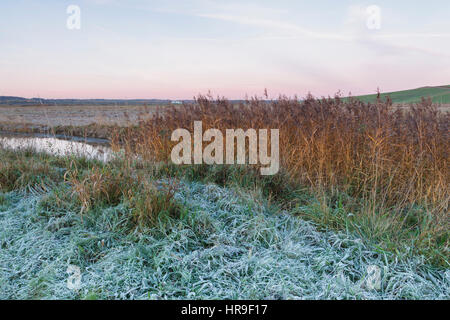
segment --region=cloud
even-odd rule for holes
[[[116,0],[84,0],[85,2],[93,4],[98,5],[113,4],[116,3]]]
[[[245,25],[251,25],[265,28],[273,30],[274,29],[283,30],[290,33],[294,35],[298,35],[318,39],[322,39],[343,40],[348,41],[352,39],[351,37],[334,33],[326,33],[316,32],[300,26],[290,23],[274,20],[269,19],[253,18],[246,16],[231,15],[221,14],[205,13],[197,14],[200,17],[219,20],[233,22]]]

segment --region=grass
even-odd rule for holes
[[[427,98],[431,98],[433,103],[446,104],[450,104],[450,85],[445,86],[425,87],[410,90],[406,90],[386,93],[383,93],[379,96],[383,99],[389,96],[392,100],[393,103],[399,104],[420,103],[422,98],[423,97]],[[377,94],[368,95],[356,96],[355,98],[364,102],[370,102],[374,103],[377,99]]]
[[[125,202],[131,210],[131,214],[136,225],[142,227],[153,226],[163,217],[176,217],[182,214],[183,210],[181,206],[174,200],[174,192],[177,185],[171,184],[166,185],[156,184],[152,180],[153,177],[147,173],[141,171],[139,174],[128,166],[123,165],[119,167],[115,164],[98,167],[93,167],[87,170],[80,172],[74,163],[65,175],[65,178],[72,187],[71,197],[74,196],[80,206],[80,214],[99,207],[105,207],[116,206],[123,202]]]
[[[275,298],[351,298],[372,299],[395,298],[448,298],[449,236],[448,114],[442,113],[428,100],[399,111],[389,100],[366,104],[355,100],[328,99],[299,101],[282,97],[269,103],[255,98],[237,107],[226,100],[200,96],[195,103],[178,108],[166,108],[164,114],[155,113],[133,127],[113,130],[112,149],[120,152],[108,162],[72,157],[56,157],[28,150],[12,151],[0,149],[0,222],[2,226],[0,244],[4,249],[0,254],[0,297],[7,298]],[[204,128],[280,128],[281,170],[276,176],[260,176],[258,165],[208,165],[177,166],[170,163],[170,133],[177,128],[192,130],[193,120],[202,120]],[[67,264],[75,264],[83,269],[83,290],[74,293],[65,287]],[[379,291],[366,288],[367,268],[377,264],[383,271],[383,286]]]
[[[448,134],[449,114],[441,112],[428,100],[401,110],[393,106],[390,100],[366,104],[356,100],[344,101],[338,98],[317,100],[311,97],[301,102],[283,97],[269,103],[255,98],[237,106],[224,99],[215,100],[210,97],[200,96],[194,104],[187,104],[182,108],[166,108],[164,116],[157,113],[150,119],[116,137],[128,155],[138,154],[141,158],[152,163],[170,163],[170,153],[174,144],[170,139],[170,133],[177,128],[186,128],[192,132],[194,121],[202,121],[204,130],[215,128],[223,131],[230,128],[280,128],[280,143],[281,171],[277,176],[265,178],[256,174],[258,166],[222,166],[166,167],[168,174],[226,185],[238,185],[251,190],[258,190],[271,200],[278,202],[280,207],[308,217],[328,228],[339,230],[350,230],[376,242],[385,250],[398,251],[405,243],[417,253],[426,255],[432,263],[448,266],[449,234],[448,204],[450,197],[448,162],[449,139]],[[296,209],[309,200],[306,195],[312,195],[317,207],[313,215]]]
[[[49,157],[45,155],[36,156],[31,152],[32,151],[18,154],[11,151],[1,151],[0,172],[0,191],[11,191],[17,189],[22,189],[36,185],[47,185],[54,181],[62,181],[62,174],[58,167],[52,164]]]
[[[271,210],[262,198],[258,200],[246,193],[210,184],[181,181],[174,196],[187,210],[183,217],[169,218],[144,232],[130,231],[127,226],[131,215],[124,204],[91,211],[81,220],[78,211],[36,209],[47,193],[31,193],[12,192],[5,195],[13,205],[0,212],[0,220],[3,227],[0,232],[0,287],[0,299],[19,299],[448,299],[450,280],[448,272],[428,266],[419,258],[396,259],[393,255],[368,245],[350,234],[331,232],[319,232],[313,224],[286,213],[278,213]],[[69,290],[65,284],[69,275],[65,272],[70,263],[81,268],[81,286],[79,290]],[[382,284],[379,290],[368,288],[368,266],[377,265],[382,271]]]
[[[6,192],[19,189],[22,190],[37,186],[44,188],[63,182],[65,173],[70,166],[75,165],[83,169],[103,166],[100,161],[92,160],[82,157],[56,157],[43,152],[37,153],[32,149],[28,149],[19,151],[15,151],[7,149],[2,149],[0,145],[0,192]]]
[[[449,144],[448,133],[448,115],[439,113],[435,106],[426,101],[407,112],[393,108],[389,103],[365,104],[356,101],[344,102],[338,99],[315,100],[311,98],[303,102],[282,98],[269,104],[255,99],[244,105],[235,106],[226,100],[213,100],[206,97],[200,97],[196,104],[186,105],[184,109],[167,109],[162,119],[159,115],[143,123],[136,129],[132,128],[121,137],[127,150],[136,152],[147,160],[170,161],[170,152],[174,143],[170,141],[170,133],[177,128],[186,128],[191,131],[194,120],[201,120],[205,130],[213,127],[222,130],[229,128],[280,128],[280,147],[281,166],[290,177],[290,182],[312,186],[316,190],[338,188],[352,196],[363,198],[376,197],[372,200],[389,205],[401,202],[410,203],[418,201],[435,201],[448,200],[448,188],[447,153]]]

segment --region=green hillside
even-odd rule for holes
[[[443,86],[429,87],[425,87],[409,90],[385,93],[380,94],[383,97],[388,96],[392,97],[393,103],[411,103],[420,102],[422,97],[431,97],[434,103],[450,104],[450,85],[445,85]],[[375,102],[377,95],[373,94],[369,95],[356,96],[356,98],[364,102]]]

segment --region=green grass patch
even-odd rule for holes
[[[82,169],[104,166],[101,162],[84,158],[70,157],[65,158],[52,156],[44,153],[36,153],[31,150],[26,150],[16,151],[0,149],[0,191],[5,192],[22,189],[26,189],[30,187],[39,186],[44,188],[47,186],[53,186],[64,181],[64,176],[68,167],[75,166]]]
[[[393,103],[420,103],[422,98],[431,98],[433,103],[450,104],[450,85],[446,86],[428,87],[419,88],[410,90],[406,90],[393,92],[383,93],[379,96],[384,100],[388,96],[391,98]],[[370,95],[366,95],[356,96],[355,98],[364,102],[376,102],[377,94],[372,94]]]

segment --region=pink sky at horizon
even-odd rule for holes
[[[214,97],[218,96],[233,100],[239,100],[256,96],[263,97],[265,88],[244,93],[231,90],[213,90],[209,89],[201,90],[191,90],[187,89],[181,90],[177,90],[175,94],[169,90],[166,92],[154,92],[149,94],[144,91],[134,90],[126,90],[126,93],[121,94],[116,91],[106,88],[103,90],[96,90],[92,92],[85,90],[80,90],[80,93],[77,93],[72,90],[60,91],[50,90],[46,92],[29,95],[29,90],[20,90],[10,93],[1,95],[27,98],[58,99],[108,99],[117,100],[150,99],[189,100],[200,95],[210,94]],[[324,97],[333,96],[338,93],[342,96],[353,96],[373,94],[377,93],[377,86],[375,89],[366,91],[345,91],[340,89],[324,91],[326,93],[318,93],[307,89],[295,91],[275,90],[267,89],[270,98],[276,98],[280,95],[291,97],[297,96],[299,98],[303,98],[309,93],[317,97]],[[444,86],[449,84],[443,83],[436,83],[434,84],[429,84],[413,87],[405,87],[379,88],[383,93],[414,89],[422,87]],[[180,94],[179,91],[185,91],[187,94]],[[151,89],[146,92],[152,92]]]

